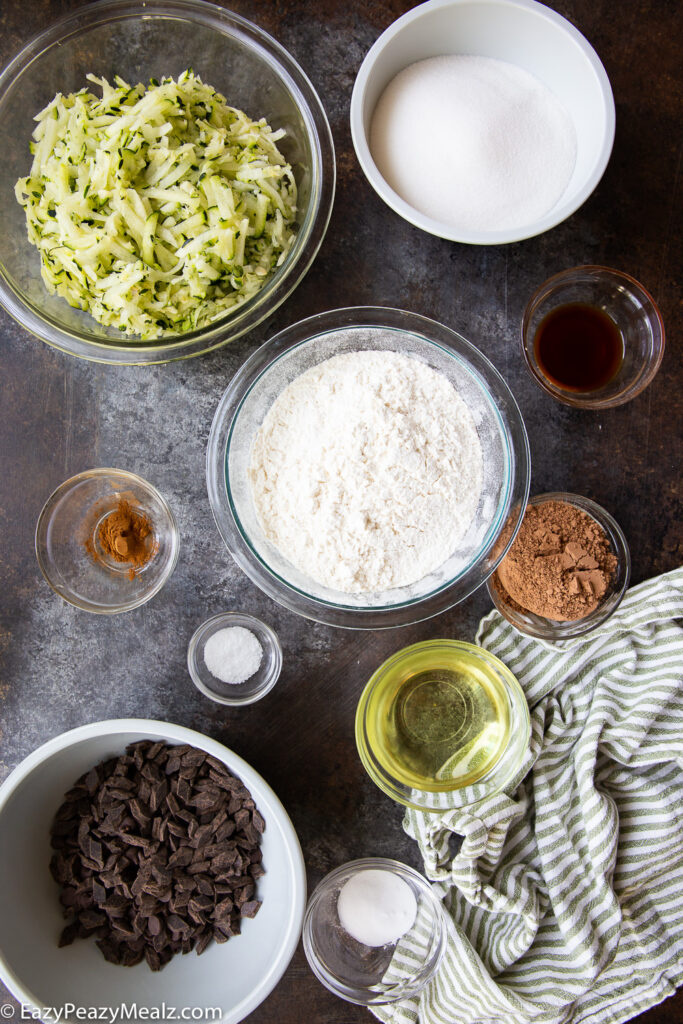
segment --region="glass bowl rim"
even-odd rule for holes
[[[607,621],[618,608],[626,593],[630,581],[631,567],[630,550],[625,535],[616,520],[603,506],[584,496],[567,492],[546,492],[529,498],[528,506],[536,506],[551,500],[570,504],[591,516],[606,533],[618,560],[614,590],[608,593],[594,611],[581,619],[562,622],[545,618],[530,612],[520,613],[504,604],[491,578],[487,579],[487,590],[496,610],[521,633],[534,638],[552,642],[576,639],[592,632]]]
[[[219,320],[199,329],[166,340],[121,342],[116,338],[94,338],[89,332],[72,329],[44,313],[21,292],[16,289],[0,263],[0,304],[20,326],[52,347],[85,360],[116,365],[144,365],[194,357],[236,340],[266,319],[288,298],[309,270],[322,244],[331,217],[336,183],[336,166],[334,144],[327,116],[317,91],[299,64],[276,39],[248,19],[206,0],[147,0],[142,7],[136,0],[100,0],[63,15],[30,39],[0,72],[0,106],[17,80],[45,52],[69,38],[110,22],[163,19],[184,20],[204,25],[220,34],[233,36],[265,59],[282,81],[302,115],[314,159],[310,171],[312,177],[310,202],[295,242],[283,264],[256,295]]]
[[[447,949],[447,915],[442,901],[436,894],[428,879],[416,869],[396,859],[383,857],[365,857],[347,861],[330,870],[317,884],[307,901],[302,930],[302,943],[309,966],[320,982],[337,996],[357,1005],[384,1005],[415,995],[427,985],[439,968]],[[417,885],[434,912],[434,920],[438,929],[437,941],[438,947],[434,955],[434,962],[424,978],[420,978],[413,988],[407,988],[387,998],[366,1000],[355,993],[360,992],[334,978],[337,984],[333,985],[332,980],[321,968],[321,962],[311,936],[313,915],[322,898],[338,880],[348,874],[349,878],[362,871],[374,869],[388,871],[400,877],[408,877]]]
[[[38,517],[34,533],[34,549],[39,568],[43,577],[54,593],[71,605],[89,613],[104,615],[113,615],[131,611],[145,604],[161,590],[172,574],[178,562],[180,543],[180,536],[176,517],[167,501],[154,485],[137,474],[113,467],[96,467],[76,474],[63,481],[53,490],[44,503]],[[163,572],[152,589],[120,605],[108,607],[98,607],[89,602],[76,599],[74,595],[55,585],[45,565],[40,552],[39,536],[57,500],[76,484],[88,479],[104,478],[113,474],[126,479],[152,494],[162,508],[167,520],[172,543],[171,552]]]
[[[218,612],[202,622],[195,630],[189,642],[187,652],[187,665],[189,674],[195,687],[210,700],[226,706],[246,706],[259,700],[272,690],[280,677],[283,661],[282,646],[276,633],[267,623],[252,614],[235,610]],[[220,623],[227,625],[244,626],[248,628],[256,626],[261,634],[267,638],[270,664],[258,689],[243,697],[231,698],[210,690],[201,679],[196,668],[199,645],[210,628]]]
[[[354,306],[329,310],[303,319],[272,336],[242,364],[224,392],[214,415],[207,446],[207,489],[216,526],[231,555],[245,573],[261,590],[278,603],[299,615],[330,625],[363,629],[390,628],[430,618],[468,597],[494,570],[512,542],[523,517],[530,486],[530,452],[528,439],[520,410],[504,378],[486,356],[456,331],[427,317],[393,307],[373,306]],[[245,540],[236,522],[229,493],[226,468],[229,441],[236,416],[252,387],[278,359],[298,346],[339,330],[365,327],[377,327],[414,336],[459,362],[476,381],[500,420],[501,413],[491,393],[491,383],[505,399],[507,415],[512,421],[512,430],[502,430],[507,458],[507,490],[504,503],[496,518],[496,532],[489,527],[486,543],[478,553],[476,562],[428,595],[387,606],[353,606],[322,601],[303,592],[273,573]],[[480,579],[473,581],[470,575],[489,555],[517,499],[520,503],[516,527],[507,543]],[[464,589],[461,594],[454,593],[460,586]]]
[[[522,353],[527,369],[532,378],[541,389],[558,401],[573,408],[598,410],[618,407],[638,396],[652,381],[659,370],[666,348],[666,333],[661,311],[648,289],[638,280],[626,272],[598,264],[581,264],[558,272],[545,280],[533,293],[525,306],[520,327],[520,338]],[[588,280],[591,276],[615,279],[628,285],[630,290],[642,296],[651,306],[654,316],[651,320],[652,351],[650,359],[643,364],[644,368],[633,382],[616,394],[606,398],[591,397],[592,392],[574,392],[565,390],[552,382],[537,370],[530,354],[533,347],[533,338],[527,338],[529,323],[540,302],[551,295],[555,289],[571,282],[572,278],[584,277]]]
[[[502,791],[516,775],[523,761],[531,733],[531,719],[526,695],[518,679],[505,662],[486,648],[466,641],[442,637],[419,641],[401,648],[382,662],[372,674],[363,688],[357,704],[354,722],[354,734],[357,752],[368,776],[377,787],[393,800],[406,807],[428,813],[443,813],[444,809],[435,808],[427,802],[421,803],[408,798],[407,794],[421,793],[446,795],[450,792],[461,792],[468,787],[453,790],[447,789],[417,790],[394,778],[376,759],[366,735],[367,713],[371,696],[388,671],[418,650],[441,648],[462,650],[479,658],[495,670],[504,686],[513,713],[518,712],[523,720],[516,725],[524,727],[525,735],[523,749],[520,745],[520,736],[511,735],[508,744],[484,776],[473,785],[480,786],[495,782],[483,795],[468,803],[459,806],[460,811],[468,813],[485,799]],[[520,757],[506,765],[506,758],[514,741],[520,749]],[[497,769],[500,774],[499,778],[493,778]],[[517,699],[516,705],[512,699],[512,694]]]

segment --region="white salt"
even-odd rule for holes
[[[543,82],[518,66],[496,59],[476,56],[454,55],[429,58],[405,68],[391,81],[380,98],[371,123],[370,146],[377,168],[394,191],[418,212],[461,230],[478,231],[509,230],[525,226],[546,215],[561,197],[573,173],[576,157],[576,132],[570,115]]]
[[[417,913],[417,900],[411,888],[402,878],[389,871],[378,869],[367,869],[354,874],[341,889],[338,898],[337,909],[340,922],[345,931],[362,944],[373,947],[394,943],[412,927]]]
[[[256,636],[249,630],[240,626],[222,628],[210,636],[204,645],[204,661],[210,673],[225,684],[241,684],[253,676],[260,666],[263,654],[262,646]]]

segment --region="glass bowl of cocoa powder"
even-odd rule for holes
[[[521,633],[551,642],[572,639],[591,632],[607,620],[620,604],[629,583],[631,560],[625,536],[614,518],[602,507],[588,498],[563,492],[551,492],[532,497],[529,501],[520,529],[505,557],[486,584],[496,609]],[[500,539],[504,543],[505,529]]]
[[[131,610],[147,602],[161,589],[173,571],[178,558],[179,536],[176,520],[166,500],[152,485],[137,475],[117,469],[99,468],[83,472],[62,483],[47,500],[38,519],[35,540],[36,553],[41,571],[52,589],[68,602],[86,611],[103,614],[115,614]]]

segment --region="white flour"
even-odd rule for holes
[[[359,351],[332,357],[303,373],[285,388],[269,410],[254,442],[249,473],[256,513],[267,537],[293,565],[323,586],[355,595],[416,583],[447,560],[473,520],[482,486],[482,454],[472,414],[446,377],[416,359],[388,351]]]
[[[504,61],[476,56],[453,55],[430,58],[405,68],[389,83],[378,103],[371,122],[370,147],[380,173],[399,196],[423,214],[462,230],[511,229],[529,224],[547,213],[558,202],[572,175],[576,157],[576,134],[572,118],[548,88],[526,70]]]

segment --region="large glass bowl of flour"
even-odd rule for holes
[[[432,617],[464,599],[487,580],[511,544],[517,528],[504,548],[495,544],[506,522],[520,523],[528,499],[530,468],[528,440],[519,409],[508,387],[493,365],[472,345],[451,329],[416,314],[383,307],[360,307],[330,311],[299,322],[270,339],[248,359],[230,383],[215,413],[207,451],[207,484],[214,517],[222,537],[234,559],[251,580],[278,603],[300,615],[332,625],[353,628],[377,628],[398,626]],[[308,373],[339,364],[337,357],[374,352],[372,364],[393,373],[396,360],[399,370],[413,369],[421,385],[427,420],[431,414],[429,384],[452,386],[465,421],[463,446],[472,450],[463,463],[463,486],[471,492],[463,504],[466,520],[462,531],[450,532],[446,516],[434,516],[418,526],[434,533],[435,547],[441,559],[420,577],[399,585],[364,588],[363,580],[385,579],[381,572],[372,576],[372,552],[365,549],[354,567],[354,553],[334,533],[338,520],[329,519],[330,534],[321,549],[337,551],[340,569],[327,574],[328,584],[307,570],[306,543],[288,549],[273,541],[272,522],[265,518],[256,480],[269,476],[270,465],[261,465],[264,425],[278,400]],[[306,521],[311,481],[306,471],[306,431],[313,440],[326,428],[324,414],[317,428],[302,400],[302,434],[289,433],[289,443],[297,447],[301,476],[291,476],[291,490],[276,498],[295,524],[299,515],[302,534],[313,529],[312,546],[318,546],[317,525]],[[392,465],[386,466],[387,451],[402,462],[404,450],[412,452],[412,439],[374,452],[379,439],[370,432],[367,460],[386,463],[366,489],[368,516],[403,498],[401,489],[376,493],[392,475]],[[348,479],[346,494],[357,515],[365,515],[365,496],[357,497]],[[349,417],[356,416],[353,381],[349,391]],[[402,552],[399,545],[389,556],[399,567]],[[408,564],[407,574],[419,572],[420,560]],[[339,467],[331,462],[329,476],[334,482]],[[451,461],[449,448],[444,448],[444,466]],[[340,492],[322,496],[333,502]],[[350,572],[356,584],[346,583]]]

